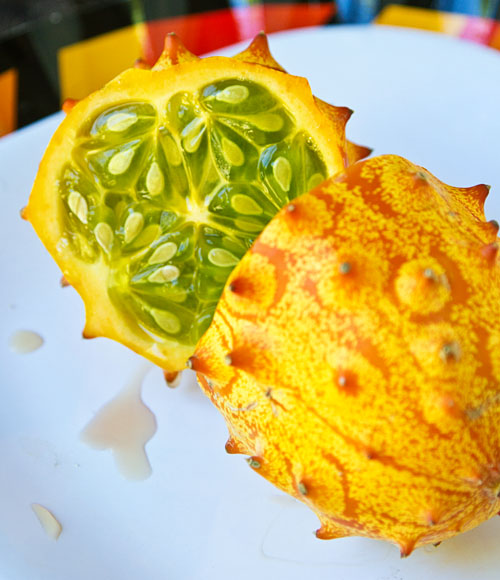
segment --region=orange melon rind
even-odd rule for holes
[[[485,185],[463,188],[447,186],[424,169],[390,154],[360,162],[285,206],[270,222],[229,277],[211,325],[191,360],[202,388],[223,415],[229,428],[228,451],[249,455],[251,468],[275,485],[311,507],[322,523],[317,535],[324,539],[356,535],[387,540],[398,545],[404,557],[420,545],[435,544],[478,525],[500,511],[500,363],[500,329],[493,323],[500,315],[500,265],[498,257],[498,222],[485,222],[483,206],[488,189]]]

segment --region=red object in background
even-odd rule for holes
[[[335,6],[333,2],[322,2],[313,4],[261,4],[239,7],[159,20],[147,23],[147,38],[148,46],[144,47],[147,63],[152,66],[162,52],[165,35],[174,31],[190,51],[198,55],[213,51],[225,46],[253,37],[261,31],[268,33],[307,26],[321,25],[327,23],[335,13]]]
[[[492,20],[483,18],[470,17],[466,22],[465,26],[460,36],[460,37],[480,44],[491,45],[491,41],[498,25],[499,24]]]

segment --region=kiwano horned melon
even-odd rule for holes
[[[488,187],[454,188],[442,183],[425,170],[397,156],[382,156],[352,165],[347,171],[288,204],[268,225],[230,276],[211,325],[190,361],[205,392],[224,415],[230,434],[226,451],[247,454],[252,468],[277,486],[307,504],[322,521],[316,536],[327,539],[355,535],[389,540],[399,545],[403,556],[416,547],[438,542],[474,527],[500,511],[500,333],[500,270],[497,258],[497,222],[486,222],[482,210]]]
[[[67,104],[68,115],[55,134],[43,158],[24,217],[28,219],[60,267],[66,280],[81,294],[86,306],[85,337],[105,336],[121,342],[171,372],[182,368],[209,324],[227,276],[274,214],[288,201],[305,192],[370,151],[345,141],[345,125],[352,111],[343,107],[334,107],[314,98],[305,79],[288,75],[271,56],[265,35],[259,35],[248,49],[232,58],[218,57],[200,59],[186,50],[175,35],[167,36],[164,54],[150,71],[143,66],[125,71],[103,88],[77,104]]]

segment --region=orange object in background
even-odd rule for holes
[[[1,137],[15,130],[17,125],[17,103],[18,81],[17,69],[10,69],[0,74],[0,93],[1,97],[0,106],[0,137]]]

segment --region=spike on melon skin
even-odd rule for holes
[[[315,534],[318,539],[325,540],[336,539],[345,537],[349,537],[351,533],[343,527],[333,523],[333,522],[325,519],[325,520],[321,522],[321,527],[317,530],[316,530]]]
[[[160,71],[185,62],[190,62],[199,60],[199,57],[189,51],[184,45],[180,39],[175,33],[172,32],[167,34],[165,38],[164,49],[159,58],[152,68],[153,71]]]
[[[496,220],[490,220],[486,223],[490,226],[492,232],[496,237],[499,231],[500,227],[500,226],[499,222]]]
[[[267,37],[264,32],[259,32],[255,37],[247,48],[238,54],[233,58],[249,63],[253,63],[268,67],[282,72],[286,72],[284,68],[275,60],[270,51]]]
[[[62,105],[62,110],[65,114],[69,114],[70,112],[78,102],[78,100],[70,98],[66,98]]]
[[[403,559],[409,557],[413,551],[415,546],[414,547],[414,542],[409,541],[411,542],[403,542],[399,544],[400,552],[400,557]]]
[[[365,146],[359,145],[348,140],[346,140],[346,144],[348,164],[351,165],[369,156],[374,150]]]
[[[225,449],[228,454],[236,454],[251,455],[247,447],[234,437],[230,436],[227,441],[225,445]]]
[[[396,156],[384,156],[360,162],[285,206],[266,227],[229,278],[211,325],[195,351],[201,387],[216,405],[243,448],[255,449],[261,465],[257,472],[310,507],[323,523],[319,537],[363,536],[387,540],[399,546],[403,558],[422,545],[435,544],[474,527],[498,513],[500,506],[500,329],[492,322],[500,316],[500,265],[496,258],[497,228],[484,220],[483,207],[488,188],[482,185],[462,189],[446,185],[424,169]],[[259,345],[265,345],[266,364],[226,364],[225,357],[247,344],[246,362],[259,356]],[[211,388],[207,389],[201,373],[210,378]]]

